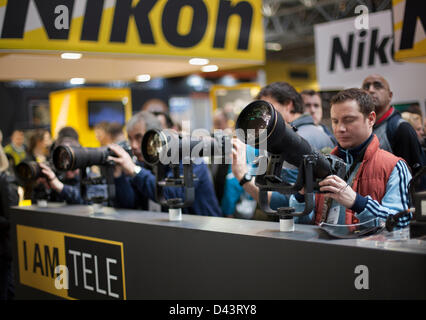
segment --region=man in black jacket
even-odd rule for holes
[[[426,158],[421,146],[417,138],[417,135],[412,125],[403,119],[398,111],[393,108],[390,103],[393,95],[388,82],[382,76],[373,74],[365,78],[362,84],[362,88],[369,92],[374,101],[376,116],[376,122],[373,128],[373,133],[376,134],[380,142],[380,148],[390,152],[397,156],[402,157],[407,163],[412,171],[413,175],[422,167],[426,165]],[[419,189],[424,189],[424,181]]]

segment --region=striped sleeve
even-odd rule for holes
[[[412,176],[405,162],[401,160],[397,162],[397,163],[390,176],[386,186],[386,191],[385,195],[380,203],[369,196],[366,196],[367,202],[364,210],[356,215],[360,222],[364,222],[377,217],[381,219],[386,220],[389,215],[393,215],[409,208],[409,199],[408,186]],[[407,227],[412,216],[411,215],[403,217],[397,222],[397,227],[402,228]]]

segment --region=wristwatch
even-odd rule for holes
[[[252,177],[250,173],[248,172],[246,173],[245,173],[243,177],[239,182],[240,186],[242,186],[246,183],[250,181],[251,181]]]
[[[142,169],[141,167],[136,165],[134,168],[132,177],[135,177]]]

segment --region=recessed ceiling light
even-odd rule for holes
[[[62,53],[61,56],[62,59],[70,59],[74,60],[79,59],[83,56],[82,55],[81,53]]]
[[[70,78],[70,83],[74,85],[84,84],[85,82],[85,78],[72,78],[71,80]]]
[[[200,66],[207,65],[209,62],[209,60],[204,58],[193,58],[189,60],[189,64],[194,65],[202,65]]]
[[[282,47],[280,43],[277,43],[269,42],[265,44],[266,50],[273,51],[281,51],[282,49]]]
[[[220,68],[216,65],[206,65],[208,66],[204,66],[200,69],[204,72],[213,72],[218,70]]]
[[[142,75],[138,75],[136,78],[136,81],[141,82],[146,82],[150,80],[151,78],[149,74],[140,74]]]

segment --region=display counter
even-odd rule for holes
[[[407,239],[408,232],[385,232],[360,239],[329,239],[316,226],[296,225],[294,232],[279,232],[279,223],[226,218],[183,215],[183,221],[170,222],[167,214],[133,210],[115,209],[106,207],[99,209],[89,206],[74,206],[50,203],[47,207],[14,207],[11,214],[13,251],[17,299],[45,299],[56,298],[79,299],[259,299],[426,299],[426,240]]]

